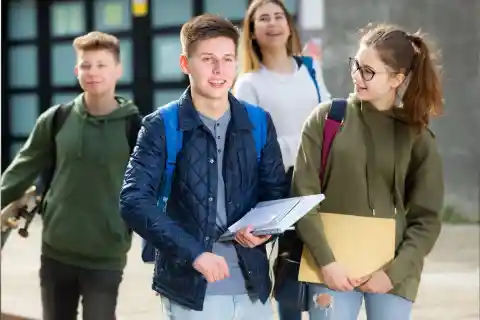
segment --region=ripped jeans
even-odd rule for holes
[[[413,303],[410,301],[398,296],[390,294],[376,294],[364,293],[359,291],[341,292],[333,291],[322,285],[318,285],[310,284],[309,291],[310,300],[309,303],[309,320],[357,320],[358,316],[363,300],[365,301],[365,306],[368,320],[409,320],[411,316],[412,307]]]

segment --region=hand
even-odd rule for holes
[[[198,256],[195,260],[193,264],[194,268],[203,275],[208,282],[213,282],[222,280],[229,276],[228,266],[224,258],[220,256],[213,254],[209,252],[205,252]]]
[[[359,287],[365,284],[370,279],[372,275],[368,275],[360,278],[349,278],[349,281],[351,285],[355,288]]]
[[[364,284],[359,287],[360,290],[364,292],[382,294],[386,293],[393,289],[393,285],[390,279],[386,273],[382,269],[372,274],[371,278]]]
[[[243,247],[252,248],[262,244],[271,238],[271,236],[270,235],[262,236],[255,236],[251,234],[252,229],[250,225],[249,227],[239,230],[235,235],[235,240],[243,246]]]
[[[329,288],[336,291],[350,291],[354,289],[354,286],[350,282],[344,269],[338,262],[333,262],[321,268],[321,272],[326,286]]]

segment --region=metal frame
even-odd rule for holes
[[[53,3],[79,1],[77,0],[36,0],[37,8],[37,27],[38,33],[37,38],[26,40],[8,40],[8,5],[12,0],[2,2],[2,28],[3,32],[2,43],[5,52],[2,56],[2,65],[5,66],[2,75],[2,89],[1,128],[2,140],[1,151],[2,173],[10,162],[10,148],[13,143],[23,142],[29,137],[25,136],[11,136],[9,101],[13,94],[22,93],[34,93],[38,95],[39,101],[39,114],[51,106],[53,93],[80,91],[79,85],[63,86],[52,86],[51,55],[52,45],[62,43],[71,43],[74,37],[56,37],[52,35],[50,20],[50,8]],[[151,9],[145,17],[132,17],[132,26],[130,30],[112,33],[121,39],[129,38],[132,42],[132,82],[128,84],[118,84],[117,90],[132,90],[135,103],[139,106],[142,115],[151,112],[154,106],[154,95],[156,90],[183,89],[188,86],[188,79],[185,75],[181,81],[154,81],[153,76],[153,39],[159,35],[179,35],[181,26],[170,26],[159,28],[153,28]],[[13,45],[35,44],[38,49],[37,61],[38,81],[37,87],[26,89],[14,89],[9,87],[8,52]],[[89,0],[82,0],[85,4],[85,22],[86,30],[94,30],[94,2]],[[204,0],[192,0],[193,14],[198,15],[204,12]],[[232,21],[239,26],[242,21]],[[149,0],[149,9],[151,7],[153,0]],[[243,0],[248,2],[252,0]]]

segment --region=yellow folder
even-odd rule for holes
[[[324,228],[325,236],[337,262],[345,268],[349,277],[358,278],[366,276],[374,272],[379,270],[393,260],[395,253],[395,219],[389,218],[365,217],[334,213],[320,213]],[[323,283],[320,270],[315,260],[306,246],[304,246],[299,271],[299,281],[314,283]]]

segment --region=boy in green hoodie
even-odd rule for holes
[[[44,320],[73,320],[77,318],[78,301],[81,295],[83,307],[83,318],[90,320],[105,320],[114,319],[119,287],[131,242],[131,234],[121,218],[118,205],[123,176],[130,152],[127,130],[130,122],[140,122],[137,106],[114,95],[116,84],[122,74],[119,40],[113,36],[96,31],[74,39],[73,46],[77,55],[75,74],[84,92],[69,104],[70,109],[59,131],[53,132],[54,115],[58,107],[49,108],[39,118],[27,141],[3,175],[1,183],[1,200],[2,208],[21,197],[25,191],[41,173],[51,166],[55,167],[53,178],[42,205],[43,221],[42,250],[40,276]],[[56,156],[51,156],[54,149]]]

